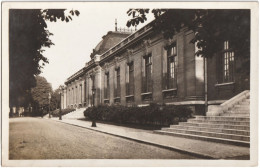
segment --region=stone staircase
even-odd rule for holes
[[[76,109],[76,110],[71,112],[67,114],[62,116],[62,118],[67,119],[80,119],[85,118],[83,111],[84,112],[86,108],[85,106],[84,108],[82,108]]]
[[[223,116],[233,116],[240,117],[238,116],[246,117],[250,117],[250,99],[248,96],[247,98],[235,105],[234,106],[233,108],[226,111],[221,115]]]
[[[249,91],[242,99],[241,97],[235,101],[232,98],[233,105],[226,108],[223,107],[224,110],[216,116],[195,116],[195,118],[190,119],[186,122],[180,122],[179,125],[172,125],[168,128],[162,128],[162,130],[157,130],[153,132],[157,133],[162,134],[182,137],[203,140],[223,143],[236,145],[243,146],[250,146],[250,98]]]

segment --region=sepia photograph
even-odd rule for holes
[[[258,166],[258,46],[258,2],[223,2],[219,3],[201,2],[89,2],[2,2],[2,9],[2,161],[2,166],[177,166]]]

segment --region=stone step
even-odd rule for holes
[[[249,109],[250,105],[248,104],[243,104],[237,103],[239,104],[234,105],[234,107],[248,107]],[[246,101],[245,103],[247,103]]]
[[[64,116],[64,118],[74,118],[83,117],[85,116]]]
[[[74,119],[85,118],[84,115],[85,108],[81,108],[83,109],[78,109],[75,111],[69,113],[63,116],[64,119]]]
[[[230,113],[243,114],[250,114],[250,111],[248,110],[230,110],[226,111],[226,113]]]
[[[244,106],[234,105],[236,106],[230,109],[235,110],[250,110],[250,107],[248,106]]]
[[[221,115],[221,116],[225,116],[234,117],[250,117],[250,113],[224,113],[222,114]]]
[[[188,119],[188,122],[193,123],[202,123],[217,124],[221,124],[236,125],[245,125],[249,126],[251,124],[247,121],[220,121],[208,120],[204,120],[200,119],[202,120],[194,119]]]
[[[237,104],[233,106],[236,107],[245,107],[249,108],[250,106],[246,104]]]
[[[239,135],[250,136],[250,132],[249,131],[233,129],[229,129],[215,128],[201,127],[187,126],[179,125],[175,125],[168,128],[162,128],[163,131],[171,131],[171,129],[182,129],[196,131],[201,131],[214,132],[219,133],[232,134]]]
[[[244,99],[243,102],[249,102],[250,104],[250,99]]]
[[[250,105],[250,102],[245,101],[241,101],[240,103],[239,101],[239,105]]]
[[[222,124],[218,124],[202,123],[195,123],[183,122],[179,122],[179,125],[188,126],[201,127],[216,128],[231,129],[245,130],[248,131],[250,130],[250,127],[247,125],[238,125]],[[173,126],[175,125],[171,125],[171,127]]]
[[[241,141],[237,140],[229,139],[222,138],[212,137],[197,135],[181,133],[171,132],[164,131],[160,130],[155,130],[157,131],[153,131],[156,133],[165,135],[176,136],[187,138],[202,140],[215,142],[222,143],[230,144],[234,145],[245,146],[249,147],[250,146],[250,142],[246,141]]]
[[[183,129],[165,128],[165,130],[163,130],[163,131],[179,133],[188,134],[198,135],[201,136],[214,137],[228,139],[243,141],[247,141],[248,142],[250,141],[250,137],[249,136],[241,135],[229,134],[223,133],[211,132],[205,131],[189,130]]]
[[[72,115],[64,115],[67,116],[85,116],[82,114],[74,114]]]
[[[200,120],[204,120],[217,121],[250,121],[250,118],[248,117],[234,117],[218,116],[196,116],[196,119]]]

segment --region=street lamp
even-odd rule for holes
[[[50,91],[48,96],[49,102],[49,118],[51,118],[50,111],[50,104],[51,96]]]
[[[63,87],[62,84],[59,88],[60,98],[60,105],[59,116],[59,120],[62,120],[61,107],[62,109],[61,105],[62,107],[62,101],[61,103],[62,95]]]
[[[93,108],[95,103],[94,102],[95,92],[96,90],[93,86],[92,91],[92,104]],[[96,127],[96,118],[94,117],[96,117],[94,113],[92,120],[92,124],[91,127]]]

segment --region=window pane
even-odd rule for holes
[[[117,92],[116,97],[120,97],[120,69],[118,69],[117,72],[117,91],[116,94]]]
[[[224,54],[223,52],[224,64],[222,65],[223,67],[223,82],[229,82],[233,81],[234,77],[233,78],[234,74],[234,53],[233,51],[229,51],[230,47],[229,49],[229,41],[224,41]]]
[[[176,85],[176,78],[177,74],[176,71],[177,67],[176,66],[177,58],[177,54],[176,43],[175,45],[168,49],[167,52],[172,54],[170,55],[168,55],[167,64],[167,76],[165,84],[165,89],[172,89],[172,88],[176,87],[177,83]]]
[[[129,72],[129,94],[132,95],[133,95],[134,85],[134,77],[133,64],[129,66],[130,71]]]

